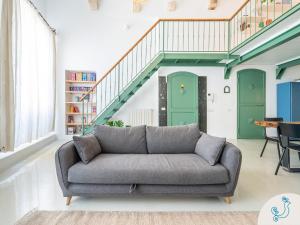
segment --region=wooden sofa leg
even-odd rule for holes
[[[232,198],[230,197],[224,197],[224,199],[225,203],[230,204],[232,203]]]
[[[66,205],[69,206],[71,202],[72,196],[70,196],[66,198]]]

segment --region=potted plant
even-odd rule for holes
[[[124,122],[121,120],[110,120],[106,122],[106,125],[112,127],[124,127]]]

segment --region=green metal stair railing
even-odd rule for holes
[[[231,18],[225,19],[161,19],[151,26],[148,31],[107,71],[90,91],[81,98],[83,115],[82,120],[82,128],[83,134],[91,131],[93,126],[97,124],[103,124],[108,121],[135,92],[157,71],[160,66],[180,63],[183,65],[190,65],[192,63],[197,66],[206,65],[220,65],[226,68],[226,64],[218,63],[223,59],[228,59],[236,57],[229,53],[249,39],[263,28],[258,26],[256,22],[257,18],[268,20],[270,14],[269,10],[270,6],[265,7],[269,0],[262,0],[267,1],[258,5],[257,0],[247,0]],[[273,19],[284,13],[284,10],[279,13],[276,7],[275,0],[273,0],[274,4]],[[97,115],[91,114],[92,106],[97,101]],[[293,8],[293,3],[288,5]],[[282,9],[286,9],[285,5]],[[227,72],[231,72],[229,68]],[[268,23],[273,22],[269,20]]]

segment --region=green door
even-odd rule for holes
[[[194,123],[198,123],[198,76],[194,74],[186,72],[177,72],[172,74],[167,77],[167,92],[168,112],[167,116],[168,120],[168,126],[178,125],[182,125]]]
[[[265,116],[265,72],[260,70],[252,69],[247,69],[238,72],[238,138],[245,139],[259,139],[264,137],[264,128],[254,125],[256,120],[263,120]]]

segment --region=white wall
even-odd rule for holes
[[[224,69],[220,67],[171,67],[160,68],[158,72],[127,102],[119,112],[115,114],[114,119],[121,119],[128,123],[129,120],[130,112],[139,109],[154,109],[155,125],[158,125],[158,76],[167,76],[167,75],[177,71],[186,71],[191,72],[199,76],[207,76],[207,92],[215,94],[215,102],[208,101],[207,106],[207,132],[212,135],[221,136],[231,139],[237,138],[237,72],[243,69],[254,68],[264,70],[266,73],[266,116],[271,117],[276,117],[277,113],[276,96],[276,84],[288,81],[292,81],[296,79],[300,79],[300,66],[294,67],[287,70],[284,76],[281,80],[276,80],[275,70],[275,66],[265,65],[266,66],[250,65],[242,65],[235,68],[232,72],[229,80],[224,80]],[[231,87],[231,94],[223,94],[223,88],[227,85]]]

